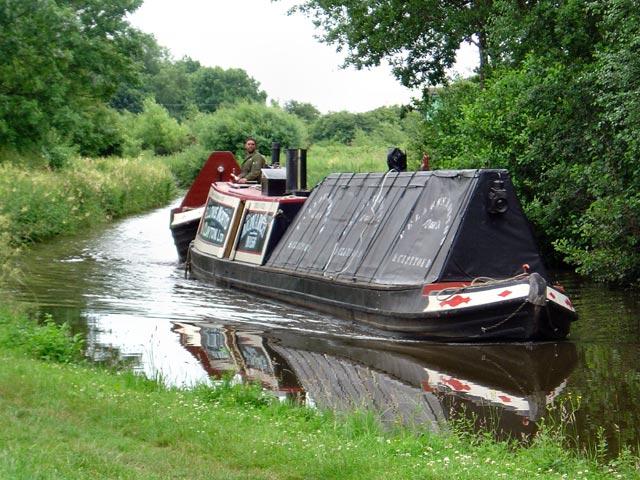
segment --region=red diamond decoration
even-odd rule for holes
[[[571,308],[573,308],[572,302],[567,298],[565,301],[566,305],[570,307]]]
[[[432,388],[428,381],[424,380],[420,382],[422,383],[421,384],[423,391],[428,392],[434,392],[434,388]]]
[[[498,398],[504,402],[507,403],[509,403],[513,400],[510,397],[502,395],[499,395]]]
[[[550,290],[549,295],[551,299],[555,299],[556,297],[556,295],[552,292]]]
[[[455,296],[448,300],[439,303],[442,308],[446,305],[448,305],[452,307],[455,307],[463,303],[467,303],[470,301],[470,297],[464,297],[460,295],[455,295]]]
[[[469,385],[455,378],[452,377],[447,379],[443,379],[444,384],[449,386],[454,390],[459,392],[460,391],[470,391],[471,389]]]
[[[511,291],[507,289],[498,294],[498,296],[505,298],[513,293]]]

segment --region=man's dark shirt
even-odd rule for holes
[[[251,154],[246,154],[245,159],[241,167],[241,172],[238,178],[244,178],[248,181],[261,181],[261,169],[265,167],[266,163],[265,157],[256,151]]]

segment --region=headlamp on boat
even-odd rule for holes
[[[509,207],[508,203],[507,192],[504,186],[504,181],[500,179],[491,181],[491,186],[488,193],[488,212],[492,214],[502,214],[506,212]]]
[[[218,181],[222,181],[223,179],[223,174],[225,170],[224,166],[221,164],[219,164],[216,169],[218,173]],[[233,173],[232,174],[233,176]]]

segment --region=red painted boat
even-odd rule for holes
[[[231,175],[239,172],[240,168],[233,154],[226,151],[216,151],[210,155],[179,206],[171,210],[170,217],[170,227],[179,258],[181,262],[185,261],[190,242],[195,238],[196,233],[211,184],[216,181],[228,182],[232,179]]]

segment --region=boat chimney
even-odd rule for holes
[[[278,142],[273,142],[272,144],[271,165],[271,166],[276,168],[279,166],[280,160],[280,143]]]
[[[307,149],[287,149],[286,160],[286,192],[291,194],[304,195],[308,195],[307,188]]]
[[[307,149],[300,149],[300,153],[298,170],[299,176],[298,178],[299,182],[299,190],[307,191]]]
[[[286,193],[295,193],[296,190],[298,190],[298,157],[299,153],[298,149],[287,149],[286,158]]]

